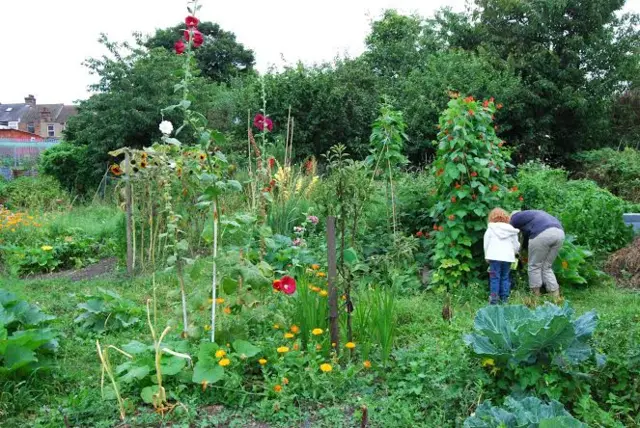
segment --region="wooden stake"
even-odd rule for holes
[[[327,216],[327,237],[328,259],[328,293],[329,315],[329,327],[332,346],[335,344],[334,351],[338,354],[340,349],[339,342],[338,305],[338,300],[336,284],[337,272],[335,216]]]
[[[126,229],[127,251],[127,271],[131,276],[133,273],[133,236],[132,199],[131,176],[130,155],[128,151],[125,151],[125,178],[126,182],[125,191],[126,219]]]

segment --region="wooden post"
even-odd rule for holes
[[[338,354],[340,349],[339,342],[338,306],[338,299],[336,285],[337,270],[336,247],[336,241],[335,216],[327,216],[327,237],[328,259],[328,293],[329,315],[329,327],[332,346],[335,344],[335,350]]]
[[[132,207],[132,199],[131,176],[130,155],[128,151],[125,151],[125,194],[126,216],[126,229],[127,251],[127,271],[131,276],[133,273],[133,236],[132,232],[133,228]]]

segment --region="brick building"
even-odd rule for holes
[[[65,128],[69,118],[77,114],[77,108],[73,106],[61,104],[37,104],[34,96],[30,95],[25,98],[25,103],[15,104],[4,104],[0,103],[0,129],[14,129],[38,135],[43,138],[60,139]]]

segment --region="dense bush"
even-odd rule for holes
[[[568,180],[566,170],[553,169],[537,163],[529,163],[521,168],[518,174],[518,181],[524,197],[524,209],[538,209],[546,211],[560,219],[567,233],[575,236],[577,244],[586,246],[595,252],[602,253],[611,252],[623,247],[629,243],[633,235],[631,228],[624,224],[622,215],[629,206],[627,202],[613,195],[608,191],[597,186],[594,182],[587,180]]]
[[[69,191],[77,191],[81,193],[88,189],[86,187],[87,183],[85,178],[94,170],[90,170],[87,153],[87,146],[78,146],[63,142],[46,150],[40,155],[38,168],[39,172],[56,178],[65,189]]]
[[[636,203],[640,203],[640,151],[631,148],[627,148],[621,151],[608,148],[604,149],[579,153],[574,157],[578,164],[576,176],[582,177],[596,181],[601,186],[607,189],[617,196]]]
[[[69,201],[69,196],[61,187],[59,182],[55,178],[43,175],[32,177],[21,177],[9,182],[3,187],[0,196],[0,200],[4,200],[4,204],[11,209],[46,211],[59,209],[68,205]]]

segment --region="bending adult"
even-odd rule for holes
[[[528,248],[528,276],[530,289],[536,295],[540,295],[540,290],[543,284],[552,296],[559,297],[559,286],[552,267],[564,242],[565,234],[561,222],[553,216],[541,210],[526,210],[513,213],[510,220],[510,224],[521,231],[523,235],[523,248]]]

